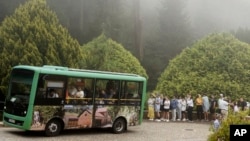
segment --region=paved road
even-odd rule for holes
[[[211,132],[209,131],[210,123],[199,123],[177,122],[171,122],[167,123],[165,122],[161,122],[147,121],[145,120],[141,126],[130,127],[126,133],[120,134],[114,134],[110,133],[110,130],[99,129],[85,130],[69,130],[63,131],[61,135],[56,137],[44,137],[42,132],[25,132],[21,130],[8,127],[0,127],[0,141],[94,141],[152,141],[207,141],[207,137]]]

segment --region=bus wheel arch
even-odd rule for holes
[[[127,130],[127,123],[126,118],[122,117],[118,117],[120,118],[117,118],[114,122],[112,126],[112,129],[113,133],[118,134],[122,133]]]
[[[52,118],[54,119],[50,119],[47,123],[45,127],[45,135],[48,136],[55,136],[59,135],[64,128],[64,121],[63,123],[62,119],[58,118]]]

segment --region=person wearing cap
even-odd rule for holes
[[[228,108],[230,104],[229,103],[228,101],[227,103],[227,99],[223,99],[220,101],[221,111],[222,119],[225,119],[227,117],[228,113]]]
[[[223,94],[220,94],[220,97],[218,101],[218,108],[220,109],[220,113],[222,117],[222,119],[225,119],[227,117],[228,113],[228,108],[230,104],[227,100],[229,100],[225,97],[223,97]]]

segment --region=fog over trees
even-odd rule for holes
[[[137,58],[145,69],[149,77],[148,89],[153,91],[160,76],[168,65],[169,61],[182,52],[186,47],[190,47],[198,40],[212,33],[223,32],[228,32],[234,35],[242,41],[250,43],[250,18],[247,17],[250,12],[250,0],[161,0],[79,0],[75,1],[65,0],[46,0],[48,5],[52,11],[54,11],[58,18],[60,23],[68,30],[70,35],[79,42],[82,46],[88,43],[102,34],[120,44]],[[13,14],[15,10],[20,4],[24,4],[27,0],[6,0],[0,2],[0,20],[1,26],[4,19]]]

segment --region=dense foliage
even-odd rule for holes
[[[111,39],[106,37],[103,33],[101,35],[82,47],[83,51],[86,55],[86,68],[91,69],[109,71],[118,72],[131,73],[138,74],[142,76],[147,77],[146,71],[145,70],[140,64],[140,63],[136,57],[135,57],[128,51],[123,48],[122,45],[117,43]]]
[[[232,110],[229,113],[229,114],[226,119],[222,120],[220,119],[221,124],[218,130],[216,131],[215,132],[214,128],[212,124],[210,130],[213,131],[212,134],[209,135],[208,140],[209,141],[219,141],[217,140],[226,141],[230,141],[230,125],[249,125],[250,123],[250,119],[246,117],[249,115],[249,110],[245,111],[241,111],[238,113],[233,113]]]
[[[247,98],[249,97],[250,85],[250,57],[250,49],[249,45],[245,43],[240,41],[233,36],[225,33],[219,34],[212,34],[194,44],[192,47],[184,49],[182,53],[172,60],[169,65],[162,74],[158,81],[157,87],[156,89],[161,92],[168,95],[193,93],[191,94],[203,93],[214,94],[223,93],[228,96],[234,99],[240,96],[244,96]]]
[[[1,67],[0,78],[1,89],[5,89],[8,79],[10,70],[13,66],[21,64],[28,65],[58,65],[72,67],[79,67],[79,62],[82,58],[82,55],[79,43],[69,35],[67,29],[60,25],[58,20],[56,14],[50,10],[46,4],[46,0],[31,0],[17,8],[13,15],[6,18],[2,23],[0,29],[0,58],[1,62],[0,67]]]

